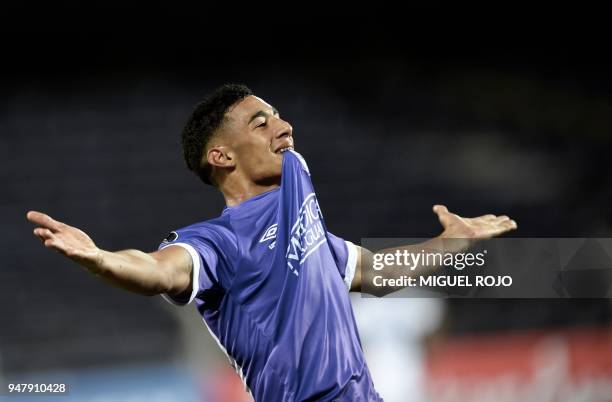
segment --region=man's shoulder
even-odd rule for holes
[[[217,244],[224,243],[234,238],[234,234],[228,219],[222,215],[222,216],[207,220],[199,221],[172,231],[163,241],[161,246],[172,243],[179,243],[183,241],[195,240]]]
[[[189,225],[177,230],[177,232],[182,232],[186,234],[207,236],[231,236],[233,231],[229,219],[224,215],[206,220],[193,223]]]

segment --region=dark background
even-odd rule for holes
[[[0,110],[0,173],[2,238],[0,280],[0,344],[2,371],[15,372],[140,360],[165,360],[176,354],[177,323],[158,303],[107,287],[65,259],[42,248],[24,214],[30,209],[38,209],[88,232],[100,247],[111,250],[135,248],[151,252],[170,230],[219,215],[224,199],[212,188],[204,186],[183,165],[179,134],[193,106],[214,88],[226,82],[242,82],[280,110],[282,116],[293,125],[297,149],[308,161],[328,227],[336,234],[357,243],[363,237],[417,237],[438,235],[440,228],[430,206],[442,202],[459,215],[508,214],[520,224],[513,237],[609,237],[612,233],[611,184],[612,82],[605,35],[597,21],[575,15],[570,18],[510,16],[501,22],[498,11],[483,18],[435,8],[400,11],[378,8],[321,11],[312,6],[283,15],[270,12],[270,5],[252,4],[245,18],[215,7],[193,9],[159,5],[146,8],[105,6],[83,9],[58,5],[52,14],[41,8],[11,10],[4,18]],[[449,301],[447,332],[452,334],[548,327],[606,324],[611,320],[609,300]]]

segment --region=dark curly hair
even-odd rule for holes
[[[197,105],[187,122],[182,133],[182,143],[184,158],[189,169],[193,172],[206,184],[215,185],[211,179],[212,167],[205,161],[201,160],[209,141],[216,131],[221,125],[229,107],[253,93],[249,88],[243,85],[235,84],[225,84],[214,91],[204,100]]]

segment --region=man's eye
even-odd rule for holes
[[[256,127],[256,128],[261,127],[262,127],[266,126],[266,121],[264,120],[263,122],[259,123]]]

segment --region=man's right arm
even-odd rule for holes
[[[101,279],[114,286],[133,292],[149,296],[166,293],[173,295],[180,294],[191,288],[191,280],[192,260],[188,252],[180,247],[168,247],[152,253],[146,253],[136,250],[126,250],[111,252],[98,248],[88,235],[79,229],[58,221],[45,214],[31,210],[27,215],[28,220],[38,225],[34,230],[34,234],[39,237],[46,247],[57,251],[76,262]]]
[[[443,205],[434,205],[433,210],[437,215],[444,230],[440,235],[423,243],[407,245],[384,250],[377,250],[376,253],[392,253],[396,251],[404,251],[414,255],[423,250],[436,253],[458,253],[466,250],[478,241],[501,235],[518,228],[516,222],[505,215],[498,216],[490,214],[472,218],[466,218],[452,213]],[[373,261],[374,253],[366,248],[357,247],[356,270],[351,286],[351,291],[361,291],[363,283],[373,284],[373,277],[380,274],[373,269]],[[405,266],[388,266],[385,270],[395,272],[388,277],[399,277],[406,274],[414,276],[429,275],[439,267],[423,265],[423,264],[407,272]],[[380,288],[376,296],[383,296],[388,293],[404,288],[399,286]]]

